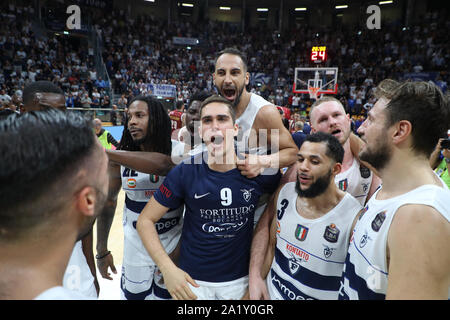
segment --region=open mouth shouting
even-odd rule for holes
[[[230,101],[234,101],[236,99],[237,95],[237,90],[234,88],[226,88],[222,89],[222,94],[226,99]]]

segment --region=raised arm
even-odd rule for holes
[[[256,117],[254,128],[257,131],[259,138],[265,138],[265,136],[261,134],[260,130],[266,130],[267,134],[267,145],[268,149],[272,145],[278,146],[278,152],[275,152],[269,155],[248,155],[245,160],[238,160],[237,163],[242,174],[250,178],[256,177],[258,175],[266,168],[273,168],[277,169],[287,167],[296,162],[298,149],[289,132],[284,126],[281,120],[278,110],[272,105],[268,105],[261,108]],[[261,145],[261,140],[257,143]]]
[[[162,176],[166,176],[167,174],[175,165],[172,161],[171,156],[166,155],[161,153],[153,152],[130,151],[116,150],[105,150],[108,156],[110,161],[120,164],[134,170],[141,172],[150,174],[154,174]]]

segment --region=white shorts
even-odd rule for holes
[[[121,300],[167,300],[172,299],[162,280],[162,276],[156,265],[142,267],[130,266],[126,266],[122,266],[121,287]]]
[[[246,276],[233,281],[225,282],[208,282],[195,280],[200,287],[196,288],[189,283],[188,284],[193,293],[196,295],[198,300],[240,300],[244,295],[248,287],[248,276]]]

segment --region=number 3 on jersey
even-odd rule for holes
[[[224,206],[228,206],[232,204],[232,192],[230,188],[222,188],[220,192],[220,196],[222,201],[221,202],[222,205]]]
[[[281,220],[289,203],[290,202],[286,199],[284,199],[279,203],[282,205],[281,209],[277,210],[277,216],[278,220]]]

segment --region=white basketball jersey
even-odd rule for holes
[[[338,298],[338,294],[342,272],[347,252],[352,222],[362,207],[357,200],[347,193],[333,209],[318,219],[306,219],[298,213],[296,207],[297,193],[295,189],[295,181],[287,184],[280,191],[277,203],[277,241],[275,249],[275,254],[270,271],[267,277],[267,285],[271,299],[296,300],[324,299],[329,300]]]
[[[82,248],[82,241],[80,240],[76,242],[66,269],[63,279],[63,286],[70,290],[76,291],[85,296],[91,297],[97,299],[97,292],[94,283],[94,278],[88,265],[84,254]]]
[[[36,300],[92,300],[96,299],[96,298],[85,296],[79,293],[60,286],[58,286],[46,290],[33,299]]]
[[[125,192],[125,204],[123,214],[124,240],[124,264],[131,266],[144,266],[153,265],[154,263],[146,250],[136,229],[136,222],[142,210],[146,204],[161,185],[165,177],[156,175],[143,173],[121,166],[122,187]],[[171,209],[157,222],[155,226],[162,244],[167,253],[172,252],[175,248],[181,235],[182,225],[182,217],[184,206],[179,208]]]
[[[359,201],[362,206],[364,205],[372,183],[373,173],[367,168],[363,166],[360,166],[360,164],[356,158],[354,158],[352,165],[349,169],[344,172],[342,172],[335,176],[335,182],[338,188],[351,194],[355,198]]]
[[[345,264],[339,299],[385,299],[388,282],[388,269],[386,257],[387,238],[391,223],[399,207],[408,204],[421,204],[433,207],[438,211],[449,221],[450,217],[450,190],[432,185],[424,185],[402,195],[386,200],[377,200],[376,196],[380,189],[368,201],[354,229]],[[410,236],[420,236],[415,233]]]

